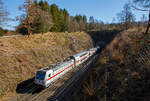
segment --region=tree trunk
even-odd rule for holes
[[[150,25],[150,9],[149,11],[149,18],[147,28],[145,34],[148,34],[149,29]]]

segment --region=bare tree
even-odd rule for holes
[[[73,16],[69,16],[67,20],[69,21],[67,21],[68,23],[68,32],[74,32],[79,31],[80,27],[79,23],[75,20]]]
[[[145,32],[145,34],[148,34],[149,29],[150,25],[150,0],[132,0],[131,6],[136,10],[143,11],[147,11],[149,14],[149,16],[147,28]]]
[[[117,14],[117,16],[121,24],[122,23],[124,25],[126,30],[131,26],[132,22],[134,22],[135,18],[133,13],[132,12],[130,7],[129,4],[125,4],[124,7],[124,8],[121,12]]]
[[[142,27],[143,25],[145,28],[147,21],[147,17],[144,13],[141,18]]]
[[[20,23],[20,24],[17,28],[17,32],[21,33],[25,35],[29,35],[35,33],[42,33],[42,34],[46,32],[50,31],[50,30],[53,25],[52,16],[51,18],[50,12],[47,11],[42,9],[40,5],[37,4],[37,1],[33,2],[32,0],[25,0],[28,2],[26,2],[18,8],[20,9],[20,10],[24,12],[18,19],[19,19]]]
[[[31,23],[32,23],[34,19],[33,18],[33,13],[34,15],[33,11],[32,13],[34,5],[33,4],[33,0],[25,0],[24,4],[20,6],[19,5],[19,10],[25,12],[19,17],[17,17],[17,20],[19,20],[21,24],[22,22],[26,30],[29,35],[33,33],[32,32],[31,29],[32,31]]]

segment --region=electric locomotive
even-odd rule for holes
[[[78,54],[76,54],[72,56],[71,56],[63,61],[63,62],[50,65],[51,66],[47,67],[41,69],[36,72],[35,81],[34,80],[35,84],[42,86],[46,88],[51,84],[61,77],[69,71],[74,68],[78,66],[84,62],[90,57],[90,53],[92,52],[88,51],[84,51],[86,52],[82,52]]]

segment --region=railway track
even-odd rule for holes
[[[93,58],[94,58],[95,60],[95,55],[94,57],[88,60],[88,61],[78,67],[73,69],[69,72],[64,75],[64,76],[60,78],[52,84],[47,88],[45,89],[40,88],[42,87],[37,86],[32,82],[23,89],[22,90],[21,88],[22,92],[26,92],[27,93],[20,94],[15,98],[8,100],[11,101],[46,101],[50,99],[62,99],[63,97],[66,93],[63,92],[69,92],[70,89],[73,88],[74,85],[72,84],[79,82],[83,78],[79,79],[81,77],[83,77],[84,73],[91,67],[89,67],[92,62],[93,62]],[[52,101],[56,101],[56,100],[52,100]],[[60,100],[58,100],[58,101],[62,101]]]
[[[20,92],[25,92],[27,93],[19,94],[18,95],[18,96],[14,98],[9,100],[10,101],[46,101],[47,99],[51,94],[51,97],[56,90],[58,88],[66,82],[70,76],[76,72],[81,66],[80,66],[76,68],[75,68],[66,74],[62,77],[60,78],[48,87],[49,88],[44,89],[38,86],[37,86],[32,82],[22,89],[21,89],[22,91]]]
[[[56,91],[54,95],[49,97],[48,100],[49,101],[65,101],[71,96],[69,95],[73,96],[73,95],[76,90],[80,85],[83,80],[85,73],[87,73],[90,67],[91,66],[93,65],[92,62],[93,64],[98,56],[97,54],[96,56],[95,56],[83,65],[81,69],[79,70],[77,74],[72,77],[72,78],[68,80],[68,83],[67,83],[63,86],[57,91]]]
[[[61,79],[61,78],[58,80],[47,89],[39,94],[31,98],[33,99],[29,100],[30,101],[47,101],[47,99],[48,97],[53,95],[57,89],[61,86],[67,81],[68,81],[68,79],[73,72],[71,73],[66,74],[64,78]],[[74,70],[74,72],[79,70],[80,68],[81,67],[77,68]],[[73,76],[76,74],[72,75]]]

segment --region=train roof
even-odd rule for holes
[[[44,72],[51,70],[55,71],[64,66],[71,62],[71,60],[63,62],[61,62],[56,64],[52,64],[49,66],[41,69],[38,71],[46,71]]]
[[[51,70],[56,67],[56,64],[52,64],[49,66],[41,69],[38,71],[46,71]]]
[[[71,60],[72,60],[70,56],[69,58],[68,58],[64,61],[59,63],[53,64],[50,65],[50,66],[43,68],[37,71],[46,71],[44,72],[51,70],[55,71],[64,66],[72,62]],[[88,51],[84,51],[84,52],[79,53],[72,56],[73,57],[75,58],[78,57],[84,56],[85,53],[85,55],[88,54]]]
[[[98,49],[96,48],[91,48],[90,51],[93,51],[94,49],[94,51]]]
[[[84,54],[87,54],[88,52],[89,51],[84,51],[86,52],[83,52],[73,55],[75,57],[79,57]]]
[[[89,50],[95,50],[97,48],[92,48]]]

